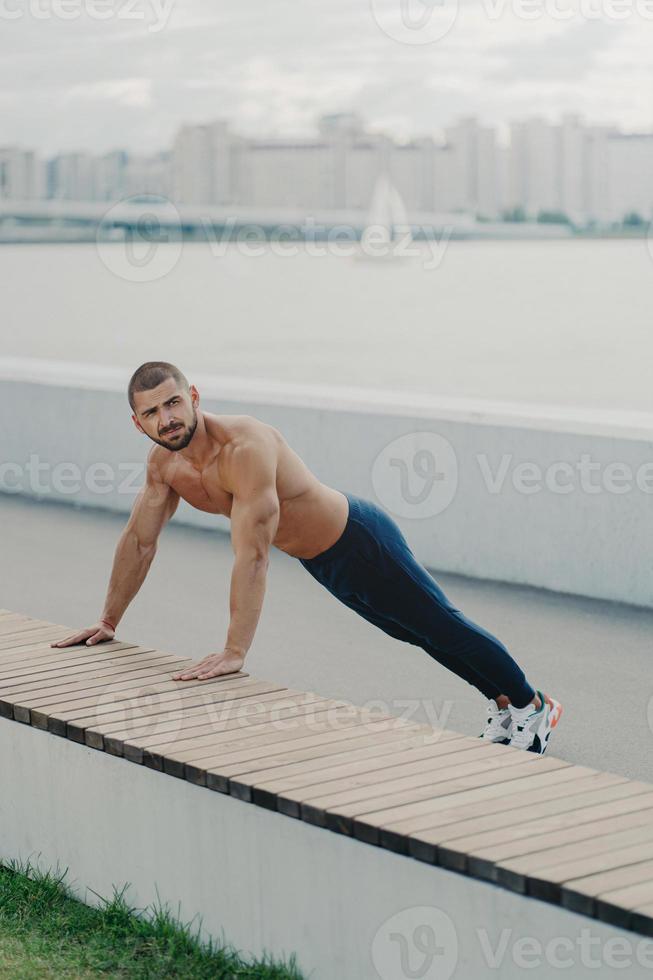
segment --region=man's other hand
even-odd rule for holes
[[[224,650],[223,652],[209,655],[202,660],[192,664],[186,669],[174,675],[172,680],[206,679],[238,671],[242,668],[245,658],[244,654],[233,651]]]
[[[93,645],[100,642],[114,640],[115,632],[102,622],[98,622],[97,624],[61,640],[51,643],[50,647],[64,647],[79,644]]]

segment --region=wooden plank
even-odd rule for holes
[[[577,861],[568,861],[566,867],[554,866],[550,868],[535,871],[527,877],[527,894],[554,903],[561,903],[562,895],[565,891],[568,875],[579,876],[588,876],[592,874],[633,865],[639,865],[646,861],[653,859],[653,840],[581,858]],[[618,907],[597,898],[596,903],[597,917],[616,925],[625,920]]]
[[[106,660],[123,655],[127,656],[146,648],[115,641],[101,651],[93,647],[77,648],[63,657],[61,653],[36,647],[31,652],[28,647],[24,658],[19,659],[7,669],[8,677],[1,680],[11,680],[19,674],[27,679],[32,677],[37,678],[40,674],[44,676],[56,670],[65,671],[68,666],[75,666],[88,663],[102,663]]]
[[[326,705],[315,710],[313,715],[305,714],[292,719],[289,728],[281,729],[272,721],[268,722],[254,734],[260,739],[267,740],[271,734],[276,741],[284,741],[289,738],[303,737],[305,733],[329,731],[336,730],[341,727],[346,727],[351,723],[363,723],[370,717],[364,709],[345,701],[335,702],[327,701]],[[215,755],[216,750],[224,747],[225,739],[218,732],[216,740],[210,734],[203,739],[194,739],[188,748],[176,748],[175,757],[184,761],[197,761],[203,757]],[[239,746],[244,739],[239,738]]]
[[[234,795],[238,796],[241,790],[238,784],[242,781],[243,795],[249,790],[245,780],[250,773],[261,771],[268,773],[273,770],[280,772],[291,772],[298,767],[310,767],[315,769],[335,765],[341,761],[349,761],[385,753],[390,746],[400,749],[420,744],[433,732],[432,726],[422,725],[419,731],[399,734],[392,729],[370,735],[357,729],[343,742],[304,746],[300,749],[287,750],[267,755],[263,758],[251,758],[214,768],[200,769],[195,773],[192,767],[186,766],[186,778],[221,792],[231,792],[231,786],[236,783]],[[266,806],[263,800],[260,805]]]
[[[25,616],[11,615],[0,619],[0,637],[7,635],[19,635],[22,631],[26,631],[52,624],[45,624],[40,621],[31,619]]]
[[[431,863],[435,863],[435,855],[432,850],[439,842],[460,829],[461,833],[475,833],[509,825],[513,822],[512,812],[518,811],[520,817],[524,819],[533,812],[536,818],[570,810],[596,802],[605,802],[633,792],[626,777],[603,773],[587,767],[576,767],[573,793],[552,794],[548,786],[536,790],[530,789],[528,803],[519,807],[511,797],[464,801],[459,805],[429,811],[416,816],[394,820],[381,828],[381,842],[383,846],[393,846],[385,842],[384,837],[396,835],[408,840],[411,855]]]
[[[467,833],[496,830],[508,833],[516,822],[531,834],[534,821],[546,820],[548,815],[561,815],[575,821],[575,815],[600,808],[594,804],[610,805],[612,801],[620,806],[622,799],[625,812],[628,808],[629,800],[642,791],[630,786],[625,776],[619,782],[613,774],[598,774],[578,780],[574,783],[574,793],[563,797],[552,795],[550,789],[542,788],[529,794],[529,799],[533,795],[532,805],[517,806],[512,798],[488,801],[484,806],[487,812],[480,816],[474,816],[481,809],[477,803],[464,807],[459,819],[455,819],[456,808],[437,815],[428,821],[439,825],[412,832],[406,835],[390,826],[380,829],[380,844],[432,864],[442,864],[491,881],[494,876],[493,863],[488,870],[486,861],[475,854],[466,854],[464,864],[457,854],[440,857],[442,845],[449,850],[448,845]]]
[[[0,651],[8,651],[12,653],[20,648],[24,646],[33,645],[38,642],[50,641],[54,641],[65,637],[69,631],[62,627],[53,626],[51,627],[40,627],[36,629],[26,630],[18,634],[5,634],[0,639]]]
[[[0,620],[0,640],[3,644],[9,639],[13,637],[19,639],[25,633],[32,632],[36,630],[57,629],[67,629],[63,624],[44,620],[40,620],[22,616],[14,616],[16,617]]]
[[[49,621],[35,618],[23,613],[10,612],[5,614],[0,614],[0,632],[4,632],[5,627],[11,627],[15,624],[23,625],[26,624],[34,624],[38,626],[49,625],[53,624]]]
[[[565,881],[561,894],[561,904],[565,907],[580,914],[590,915],[596,917],[596,900],[602,895],[627,886],[653,880],[653,859],[605,871]],[[637,903],[631,907],[637,908]]]
[[[0,716],[10,718],[21,721],[29,721],[28,713],[20,705],[21,699],[25,696],[17,692],[5,691],[4,685],[0,684]],[[52,666],[56,676],[57,668],[56,661]]]
[[[504,886],[521,893],[528,893],[559,904],[562,884],[567,880],[615,868],[653,857],[653,822],[644,826],[603,835],[593,840],[580,842],[502,862],[497,865],[497,881]]]
[[[161,716],[216,701],[227,700],[233,697],[247,697],[256,693],[262,694],[269,691],[284,691],[288,689],[269,681],[260,681],[253,677],[238,673],[224,675],[218,679],[219,686],[202,681],[187,681],[179,682],[179,687],[173,693],[157,695],[155,699],[141,698],[135,705],[132,700],[116,705],[100,705],[93,711],[89,712],[84,709],[59,718],[58,724],[73,726],[86,729],[113,726],[120,728],[136,726],[144,722],[153,720],[154,716]]]
[[[291,731],[283,732],[267,730],[256,735],[234,739],[229,733],[224,737],[217,736],[214,745],[200,748],[194,751],[176,751],[168,753],[164,760],[164,771],[185,779],[184,765],[191,765],[197,768],[206,768],[207,764],[214,764],[219,758],[230,762],[244,754],[256,753],[260,756],[277,750],[286,743],[291,747],[301,747],[302,743],[309,744],[308,739],[337,740],[351,728],[359,725],[370,727],[374,718],[376,724],[393,725],[398,720],[393,716],[383,716],[379,718],[379,713],[348,704],[344,707],[330,711],[324,721],[317,720],[309,725],[297,723]]]
[[[631,911],[647,903],[653,903],[653,873],[649,873],[648,880],[603,893],[597,899],[598,917],[605,921],[609,921],[613,924],[617,924],[615,917],[622,922],[624,928],[628,928]],[[641,868],[639,864],[635,866]]]
[[[215,689],[216,682],[223,686],[222,691],[234,689],[246,688],[255,684],[273,683],[252,678],[243,672],[238,672],[206,680],[194,679],[182,682],[175,682],[162,691],[155,691],[159,697],[158,706],[153,709],[153,713],[166,710],[173,706],[180,707],[188,700],[192,699],[202,692],[210,692]],[[85,712],[82,706],[76,704],[73,708],[67,709],[62,708],[60,717],[65,720],[71,718],[76,720],[91,716],[91,713]],[[117,707],[102,713],[104,721],[111,721],[113,713],[120,724],[122,719],[121,708]],[[276,690],[287,690],[281,685],[275,685]]]
[[[389,732],[394,736],[410,727],[407,723],[401,723],[400,719],[393,718],[392,723],[384,720],[364,723],[352,721],[347,727],[339,730],[304,737],[292,741],[274,743],[268,746],[261,744],[248,748],[221,754],[208,759],[202,759],[201,764],[186,763],[183,776],[191,781],[201,783],[205,779],[210,788],[219,789],[224,785],[223,769],[227,770],[231,766],[254,761],[259,769],[263,760],[267,761],[273,756],[285,757],[289,760],[297,757],[294,752],[308,752],[303,758],[309,758],[312,751],[321,747],[328,751],[337,751],[338,744],[349,739],[355,740],[360,736],[369,736],[370,740],[363,744],[372,744],[380,733]]]
[[[480,877],[492,880],[495,859],[505,859],[525,853],[534,835],[589,825],[596,821],[649,809],[653,803],[653,789],[650,785],[631,783],[624,777],[620,783],[608,782],[603,778],[597,791],[595,778],[582,780],[588,788],[574,787],[583,790],[560,800],[552,799],[535,802],[532,807],[527,804],[496,814],[493,829],[478,828],[484,819],[469,820],[436,829],[438,840],[438,862],[449,868],[454,866]],[[460,858],[464,853],[465,861],[462,865]],[[468,832],[476,824],[476,831]]]
[[[166,738],[164,742],[147,740],[125,740],[122,747],[124,756],[133,761],[142,762],[154,768],[161,769],[165,763],[175,760],[181,762],[187,758],[193,759],[204,750],[215,752],[221,745],[235,740],[252,739],[256,737],[267,738],[276,733],[278,729],[277,721],[257,718],[253,720],[227,719],[210,725],[210,732],[206,735],[191,735],[182,739],[174,739]],[[310,704],[306,706],[296,706],[287,717],[292,721],[300,721],[314,705]],[[319,708],[322,714],[332,710],[334,706],[345,702],[328,702]]]
[[[145,687],[151,692],[174,690],[176,685],[180,683],[168,678],[172,670],[159,666],[159,661],[154,660],[149,666],[146,662],[141,668],[137,668],[109,683],[97,685],[91,682],[81,682],[71,685],[70,691],[52,695],[47,687],[42,689],[13,695],[9,703],[13,704],[14,719],[29,723],[29,712],[33,709],[47,710],[49,714],[59,716],[59,712],[64,712],[86,706],[93,706],[102,694],[127,698],[135,696]],[[180,661],[175,661],[173,665],[175,669],[179,668]]]
[[[327,779],[337,772],[348,774],[370,772],[395,763],[402,755],[405,759],[421,757],[437,746],[458,741],[455,736],[448,733],[443,738],[441,732],[427,732],[406,737],[396,737],[390,742],[381,741],[368,747],[295,762],[269,765],[266,759],[264,769],[258,768],[228,777],[229,793],[238,798],[254,802],[269,809],[277,809],[284,805],[293,808],[294,804],[283,797],[284,790],[307,785],[322,777]],[[298,809],[287,814],[298,818]]]
[[[87,692],[108,682],[112,684],[134,680],[145,671],[152,672],[152,668],[158,668],[157,672],[160,677],[174,673],[186,662],[186,658],[178,658],[152,650],[123,658],[122,662],[98,661],[75,668],[73,672],[67,670],[64,679],[54,671],[29,680],[0,682],[0,698],[19,700],[26,705],[32,698],[40,704],[46,704],[46,699],[54,701],[62,696],[71,696],[78,692]]]
[[[113,712],[126,723],[125,712],[133,711],[138,707],[147,705],[146,699],[154,696],[168,704],[173,702],[180,703],[193,692],[182,691],[181,684],[189,684],[194,682],[170,682],[181,686],[165,694],[161,694],[149,685],[144,693],[136,688],[122,693],[110,692],[98,693],[89,699],[76,699],[64,710],[48,705],[47,710],[42,711],[37,708],[24,708],[13,702],[13,718],[40,728],[46,728],[55,734],[66,735],[66,728],[68,721],[75,721],[81,716],[93,723],[98,716]],[[210,684],[210,681],[197,681],[195,686]],[[220,679],[211,679],[220,683],[225,683]],[[154,711],[162,709],[155,707]],[[79,740],[75,735],[73,740]]]
[[[301,804],[302,819],[326,827],[327,813],[332,813],[349,819],[388,808],[411,804],[418,800],[432,799],[437,793],[440,782],[447,787],[493,784],[516,778],[512,770],[517,768],[519,776],[526,769],[542,767],[543,760],[530,753],[506,752],[506,747],[499,745],[478,762],[460,766],[448,764],[442,771],[424,778],[424,773],[408,779],[396,778],[387,783],[367,788],[317,796]],[[555,765],[544,767],[554,769]]]
[[[307,761],[292,767],[275,767],[257,771],[230,780],[230,794],[240,796],[245,787],[250,791],[248,797],[270,809],[278,809],[294,817],[299,817],[299,804],[290,797],[291,791],[308,790],[312,787],[335,788],[334,781],[342,781],[350,777],[357,777],[365,781],[379,780],[383,778],[391,778],[393,769],[401,768],[404,774],[408,774],[408,766],[444,755],[449,758],[461,748],[469,750],[471,740],[463,736],[457,738],[450,732],[443,739],[441,731],[418,736],[404,746],[392,743],[375,754],[368,752],[356,758],[339,759],[330,765],[324,764],[319,768]],[[475,749],[483,748],[475,743]]]
[[[207,680],[176,682],[178,686],[172,691],[117,701],[97,705],[89,711],[87,707],[73,709],[66,712],[61,711],[52,721],[61,734],[78,739],[70,733],[71,729],[84,730],[106,724],[112,724],[124,727],[139,723],[144,719],[193,706],[209,703],[216,700],[247,696],[249,693],[287,690],[281,685],[251,678],[246,674],[235,673]],[[56,730],[48,725],[50,731]]]
[[[430,785],[457,776],[463,776],[486,770],[504,768],[506,763],[504,746],[478,744],[472,739],[431,747],[419,753],[420,757],[411,761],[405,760],[393,765],[377,767],[370,771],[334,779],[324,782],[313,782],[297,788],[279,789],[277,795],[279,811],[299,817],[302,808],[309,806],[325,809],[355,802],[366,802],[392,792]],[[522,762],[520,758],[513,755],[511,762]]]
[[[92,646],[78,645],[68,648],[51,648],[47,645],[37,645],[33,647],[21,648],[20,654],[10,661],[0,660],[0,683],[15,678],[29,678],[54,671],[63,671],[81,664],[101,662],[110,657],[114,659],[121,655],[150,651],[151,647],[143,647],[122,641],[113,641]]]
[[[96,729],[86,729],[86,744],[96,748],[105,748],[104,743],[114,741],[118,747],[128,738],[134,746],[140,744],[141,739],[154,738],[166,738],[192,731],[197,727],[218,720],[234,712],[234,701],[229,702],[212,702],[165,713],[142,719],[126,728],[115,724],[101,725]],[[273,691],[239,699],[236,709],[239,715],[245,717],[250,713],[253,717],[265,714],[268,706],[294,702],[301,703],[305,698],[307,702],[325,700],[313,692],[307,693],[291,689],[284,691]],[[120,750],[112,754],[123,754]]]
[[[584,811],[576,810],[554,817],[513,827],[513,838],[509,839],[510,828],[504,828],[502,843],[488,844],[486,835],[479,835],[451,840],[440,843],[438,863],[445,867],[465,871],[473,866],[475,876],[493,881],[497,862],[548,849],[556,849],[565,844],[594,838],[610,832],[653,823],[653,792],[629,799],[617,801],[616,807],[623,810],[602,818],[596,814],[596,808],[591,807]],[[638,806],[636,801],[644,799],[644,803]]]
[[[326,825],[331,829],[350,834],[361,840],[372,843],[379,843],[379,829],[396,821],[426,814],[471,802],[489,801],[508,792],[518,793],[525,791],[529,794],[544,785],[549,786],[576,778],[574,767],[562,760],[537,756],[538,764],[533,768],[528,753],[522,766],[516,766],[511,773],[511,783],[509,787],[496,781],[494,774],[488,779],[478,775],[461,780],[453,780],[436,789],[431,793],[416,791],[413,799],[409,802],[388,799],[377,805],[373,811],[361,813],[357,804],[328,811]],[[308,814],[309,821],[313,814]]]
[[[51,713],[63,718],[70,712],[77,712],[86,707],[93,707],[97,697],[93,687],[89,688],[83,681],[73,685],[69,694],[58,695],[50,693],[47,687],[40,690],[15,695],[13,700],[14,708],[48,707]],[[124,699],[134,697],[143,685],[143,678],[139,673],[140,667],[104,686],[105,691],[113,695],[124,695]],[[148,686],[151,693],[162,694],[168,692],[172,694],[178,692],[180,683],[187,683],[167,679],[168,670],[158,669],[152,672],[162,679]],[[159,661],[153,661],[151,667],[158,667]],[[143,668],[149,668],[149,664],[144,661]],[[219,678],[210,678],[211,682],[219,681]],[[206,683],[198,680],[197,684]]]
[[[120,657],[113,658],[109,655],[99,657],[90,655],[88,659],[80,661],[64,670],[54,665],[45,669],[41,666],[32,672],[23,675],[14,673],[13,677],[0,678],[0,690],[3,695],[21,695],[42,690],[54,691],[59,687],[70,689],[93,678],[119,677],[130,673],[140,665],[149,664],[155,662],[175,664],[184,663],[187,658],[178,658],[152,648],[148,650],[140,648]]]
[[[184,725],[180,730],[179,720],[164,730],[148,731],[138,734],[125,733],[124,740],[128,739],[131,746],[152,749],[161,749],[164,753],[167,746],[172,745],[181,748],[184,741],[194,744],[201,739],[210,739],[212,732],[221,731],[228,726],[236,729],[240,727],[248,729],[259,723],[295,717],[306,711],[326,710],[331,706],[347,704],[346,702],[335,701],[315,695],[310,696],[300,692],[294,692],[290,695],[284,691],[267,694],[268,701],[263,701],[264,694],[252,699],[243,699],[239,702],[246,710],[233,717],[234,702],[228,702],[223,710],[214,711],[210,716],[204,705],[200,709],[201,713],[194,718],[183,715]],[[256,707],[256,712],[246,709]]]
[[[155,661],[150,664],[144,664],[125,675],[119,675],[118,679],[110,678],[108,683],[104,683],[99,679],[91,679],[85,684],[75,686],[66,691],[52,693],[46,688],[41,691],[29,692],[29,696],[21,695],[14,695],[9,698],[0,700],[0,706],[13,706],[13,719],[30,724],[31,712],[57,716],[58,707],[79,704],[95,704],[108,698],[139,696],[152,690],[152,686],[167,682],[171,672],[171,666],[167,663],[161,665]],[[178,661],[175,668],[180,666]]]

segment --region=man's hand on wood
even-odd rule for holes
[[[244,654],[230,650],[225,650],[220,653],[211,654],[194,664],[174,675],[172,680],[207,679],[238,671],[242,668],[245,658]]]
[[[97,643],[114,640],[115,630],[102,620],[95,625],[56,642],[50,644],[51,647],[63,647],[85,643],[85,645],[93,645]]]

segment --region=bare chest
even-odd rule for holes
[[[170,485],[178,494],[194,508],[211,513],[224,515],[230,517],[233,495],[224,489],[220,482],[217,464],[215,463],[200,473],[192,468],[178,468],[174,474],[167,477]]]

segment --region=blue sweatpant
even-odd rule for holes
[[[450,602],[431,574],[416,559],[396,522],[381,508],[371,501],[343,491],[349,502],[349,516],[344,531],[334,544],[311,559],[298,559],[311,575],[343,603],[391,636],[421,647],[432,657],[490,698],[506,695],[515,707],[524,707],[535,697],[535,690],[529,685],[522,670],[497,638],[470,620]]]

